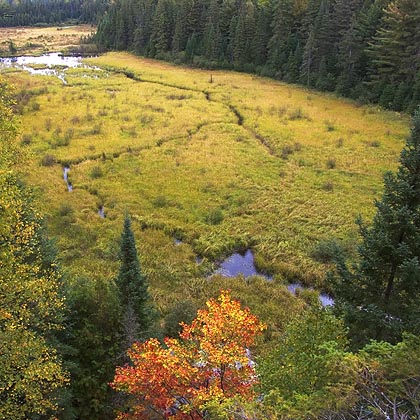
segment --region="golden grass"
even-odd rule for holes
[[[211,263],[237,249],[251,247],[255,250],[259,265],[274,273],[279,281],[287,277],[320,286],[327,267],[311,259],[311,252],[320,240],[339,238],[351,251],[356,247],[357,231],[354,221],[358,214],[369,220],[374,211],[373,200],[381,195],[383,171],[396,168],[400,151],[408,132],[407,117],[266,79],[230,72],[187,69],[122,53],[111,53],[87,62],[108,69],[97,78],[84,77],[80,70],[70,72],[64,87],[58,79],[32,77],[16,72],[7,75],[19,88],[37,93],[40,87],[48,86],[48,91],[32,96],[23,113],[23,135],[34,157],[24,169],[27,181],[39,191],[43,210],[47,214],[50,231],[56,235],[65,266],[74,275],[115,276],[119,237],[125,210],[132,214],[141,261],[159,305],[166,308],[185,286],[194,288],[210,269]],[[73,193],[66,192],[62,171],[64,164],[69,164]],[[57,163],[51,166],[41,166],[44,155],[53,155]],[[107,218],[101,219],[96,212],[103,204]],[[196,254],[206,257],[200,265],[195,262]],[[174,237],[183,239],[181,246],[174,243]],[[222,215],[223,220],[214,220],[214,214]]]
[[[44,27],[40,28],[32,27],[20,27],[0,28],[0,56],[6,56],[10,55],[9,48],[9,41],[12,41],[17,49],[16,55],[38,55],[42,53],[54,51],[59,52],[64,50],[70,47],[79,45],[82,36],[88,36],[95,31],[95,28],[88,24],[82,25],[59,27]]]

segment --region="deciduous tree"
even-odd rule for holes
[[[254,395],[253,385],[257,382],[254,365],[249,350],[264,327],[247,308],[243,309],[238,301],[232,300],[228,292],[223,291],[218,299],[212,299],[207,302],[207,309],[198,311],[197,316],[190,325],[184,324],[179,339],[165,339],[163,346],[157,339],[151,339],[143,343],[134,343],[128,354],[133,364],[117,368],[112,386],[116,389],[128,393],[132,399],[125,413],[120,414],[119,418],[145,419],[160,418],[187,419],[204,419],[206,405],[239,395],[246,399],[252,399]]]

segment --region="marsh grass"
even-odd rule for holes
[[[320,240],[336,237],[342,239],[358,237],[354,219],[360,214],[368,221],[374,212],[373,200],[381,193],[383,172],[395,168],[408,131],[407,119],[392,113],[358,106],[352,103],[269,80],[232,72],[212,71],[212,84],[207,71],[188,69],[120,53],[111,53],[88,62],[108,69],[108,77],[86,78],[77,73],[68,74],[68,85],[64,86],[58,80],[15,73],[7,75],[20,89],[39,90],[48,85],[48,91],[36,96],[40,111],[23,113],[23,125],[26,133],[37,133],[28,144],[35,157],[25,170],[28,182],[40,191],[40,205],[47,216],[51,234],[56,235],[65,267],[72,273],[86,272],[93,276],[112,278],[116,274],[118,243],[124,214],[127,210],[132,216],[142,266],[149,279],[155,300],[164,308],[176,294],[178,286],[196,296],[205,285],[198,280],[207,276],[215,262],[239,249],[253,248],[259,265],[279,278],[320,285],[326,269],[323,260],[312,253]],[[67,192],[62,175],[63,162],[70,165],[73,192]],[[56,126],[61,128],[59,139],[69,138],[67,143],[55,148],[51,140]],[[61,217],[59,209],[70,202],[74,211],[70,217]],[[105,206],[106,220],[97,215],[98,204]],[[173,236],[183,238],[182,246],[175,246]],[[334,130],[329,130],[326,121],[333,121]],[[197,255],[205,259],[199,265],[195,259]],[[372,139],[380,143],[380,147],[371,146]]]

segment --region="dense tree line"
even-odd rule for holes
[[[108,2],[107,0],[41,0],[37,1],[25,0],[21,1],[11,0],[0,0],[0,27],[26,26],[41,25],[53,25],[67,22],[76,23],[96,23],[105,12]]]
[[[292,83],[299,83],[325,91],[335,91],[339,94],[363,101],[374,101],[385,107],[398,111],[405,110],[412,112],[420,100],[420,2],[412,0],[211,0],[117,0],[100,22],[96,39],[98,44],[109,49],[129,50],[142,55],[205,67],[219,67],[259,73],[264,76],[274,77]]]

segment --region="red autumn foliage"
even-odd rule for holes
[[[189,325],[184,324],[179,339],[164,339],[164,346],[156,339],[151,339],[143,343],[135,343],[128,352],[132,364],[117,368],[114,381],[111,385],[117,390],[127,393],[132,397],[128,412],[119,414],[119,419],[140,419],[165,418],[197,420],[204,417],[203,411],[208,403],[221,402],[227,398],[238,396],[247,399],[254,398],[253,387],[257,381],[254,366],[248,349],[254,344],[256,338],[265,327],[247,308],[241,308],[240,302],[232,300],[228,291],[222,291],[218,299],[211,299],[206,303],[207,309],[198,311],[196,319]]]

